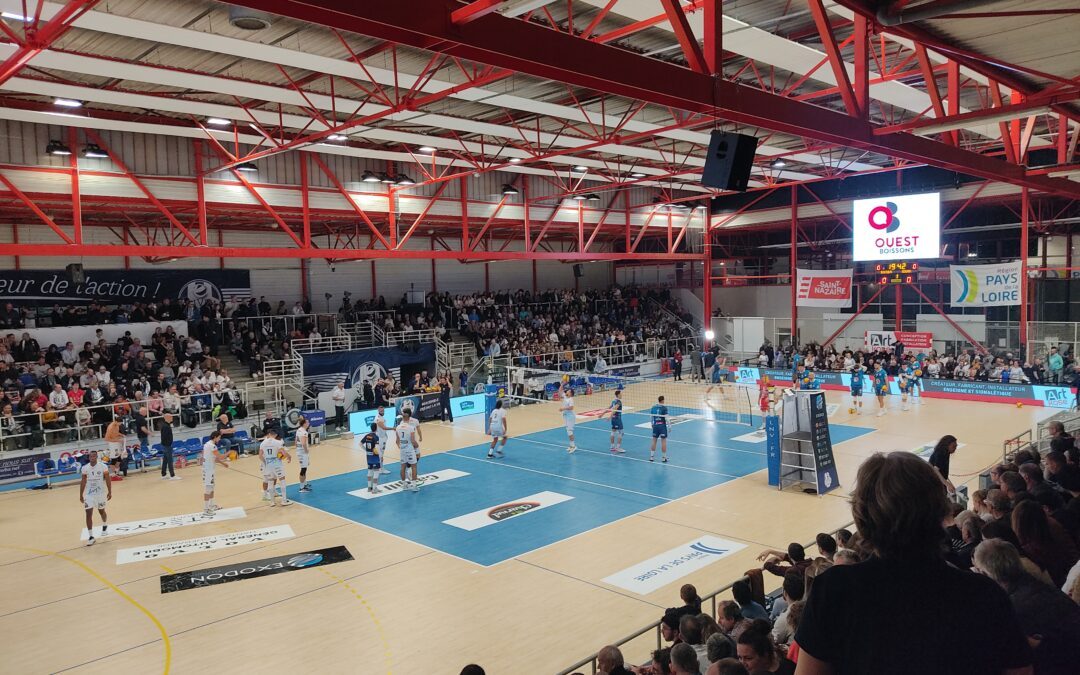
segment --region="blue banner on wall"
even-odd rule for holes
[[[348,417],[349,431],[355,435],[362,436],[370,431],[370,425],[375,423],[375,418],[378,412],[377,409],[366,410],[349,413]],[[384,407],[384,417],[386,426],[392,428],[397,427],[397,413],[396,408],[392,406]]]
[[[303,355],[305,383],[314,385],[318,391],[328,391],[344,379],[346,387],[355,387],[359,392],[365,380],[373,384],[377,379],[392,376],[399,384],[406,384],[413,374],[425,370],[434,377],[436,365],[435,346],[432,342],[412,345],[400,345],[392,347],[377,347],[346,351]]]
[[[245,300],[251,297],[249,270],[233,269],[220,270],[204,269],[85,270],[85,281],[75,284],[64,270],[12,270],[8,269],[0,280],[0,300],[45,305],[57,303],[87,303],[94,301],[109,303],[159,302],[167,298],[174,302],[190,300],[198,306],[212,300],[219,302],[229,299]]]
[[[483,394],[474,394],[472,395],[456,397],[451,399],[451,410],[455,418],[479,414],[483,414],[485,410],[485,398]]]
[[[781,445],[780,418],[776,415],[770,415],[765,418],[767,466],[768,482],[769,486],[776,486],[779,484],[781,451]]]

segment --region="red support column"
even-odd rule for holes
[[[461,241],[461,248],[462,252],[470,250],[468,212],[467,185],[467,177],[462,177],[459,182],[461,221],[462,228]]]
[[[703,323],[705,332],[711,330],[712,302],[712,284],[713,286],[711,263],[711,245],[710,216],[706,213],[705,220],[705,234],[704,241],[702,287],[703,293]],[[694,268],[691,262],[691,270]]]
[[[791,211],[790,234],[791,238],[790,257],[790,271],[791,323],[790,328],[792,341],[795,345],[797,333],[797,318],[798,314],[797,305],[797,241],[798,237],[797,228],[798,200],[797,185],[793,184],[790,189],[791,199]]]
[[[395,195],[392,189],[387,189],[387,203],[388,211],[389,233],[389,240],[391,249],[397,249],[397,230],[395,202]]]
[[[431,287],[433,293],[438,293],[436,277],[436,260],[433,256],[430,262],[431,272]],[[434,236],[429,237],[430,245],[430,250],[435,251],[435,240]]]
[[[223,233],[223,229],[219,223],[217,230],[217,243],[219,248],[224,248]],[[219,257],[219,269],[225,269],[225,261],[224,257]]]
[[[309,298],[308,279],[307,270],[308,272],[307,260],[301,257],[299,267],[301,295],[301,300]]]
[[[959,62],[951,59],[947,62],[947,83],[948,97],[947,114],[950,116],[955,116],[959,114],[960,110],[959,96],[960,92]],[[954,130],[947,133],[947,137],[951,139],[951,145],[959,146],[959,130]]]
[[[902,301],[902,285],[899,284],[895,286],[895,310],[894,331],[902,331],[903,306]]]
[[[69,158],[71,175],[72,214],[74,231],[74,243],[83,244],[81,199],[78,160],[78,131],[76,127],[68,127],[68,145],[71,150]]]
[[[723,56],[722,24],[723,20],[722,9],[722,0],[705,0],[703,19],[704,26],[703,49],[707,67],[710,74],[722,74]]]
[[[197,202],[196,206],[199,229],[199,240],[201,245],[208,246],[207,209],[205,195],[205,179],[203,163],[203,144],[201,140],[195,138],[194,143],[195,171],[196,175],[196,190]]]
[[[531,246],[531,229],[530,218],[529,195],[529,181],[527,175],[522,175],[522,186],[524,233],[525,244],[524,251],[529,251]],[[535,291],[535,278],[534,280],[534,293]],[[535,271],[535,262],[534,264],[534,273]]]
[[[123,243],[125,247],[129,245],[129,227],[128,222],[124,222],[122,231],[123,237],[122,236]],[[130,258],[126,254],[123,258],[123,264],[125,270],[130,269]]]
[[[578,243],[577,250],[580,252],[585,252],[584,231],[584,210],[583,201],[578,201],[578,208],[577,239]]]
[[[302,218],[302,226],[303,230],[302,234],[303,248],[311,248],[311,230],[309,181],[307,153],[299,153],[301,188]]]
[[[13,223],[11,227],[12,231],[12,244],[19,244],[19,239],[18,224]],[[14,266],[15,270],[21,270],[21,258],[17,254],[14,258]]]
[[[1022,350],[1026,354],[1029,347],[1027,337],[1027,329],[1030,305],[1028,295],[1029,286],[1027,270],[1028,266],[1029,232],[1029,221],[1030,199],[1029,191],[1026,187],[1021,189],[1021,226],[1020,249],[1021,265],[1020,296],[1021,302],[1019,324],[1019,338]],[[1030,358],[1029,354],[1024,358]]]
[[[854,39],[855,53],[854,57],[855,79],[853,87],[860,118],[868,121],[870,100],[869,95],[870,66],[869,49],[869,21],[864,15],[856,13],[854,17]]]

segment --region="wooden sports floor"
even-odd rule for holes
[[[387,674],[456,673],[466,663],[476,661],[493,674],[553,673],[660,616],[665,607],[677,605],[679,584],[691,582],[703,593],[723,585],[754,565],[758,551],[812,538],[850,522],[846,494],[861,460],[877,450],[912,450],[951,432],[964,444],[953,460],[954,482],[976,485],[978,472],[1000,458],[1003,439],[1029,428],[1049,410],[932,399],[901,413],[897,399],[886,418],[848,415],[847,395],[828,391],[828,401],[840,405],[833,416],[835,452],[843,487],[823,497],[774,490],[766,485],[763,444],[738,444],[709,430],[718,423],[693,420],[671,426],[670,464],[647,462],[648,430],[636,426],[661,384],[627,392],[626,455],[608,453],[608,421],[578,419],[578,453],[567,455],[562,421],[552,404],[523,405],[509,411],[511,439],[505,459],[484,460],[483,415],[424,424],[420,473],[451,471],[458,478],[368,500],[347,493],[365,488],[364,458],[355,439],[322,442],[312,450],[313,493],[284,508],[262,502],[257,458],[244,458],[217,472],[217,502],[224,508],[243,507],[245,517],[105,538],[89,548],[79,539],[84,515],[73,483],[46,491],[0,492],[0,673],[239,673],[298,672]],[[116,483],[108,514],[113,524],[193,513],[202,508],[199,468],[187,467],[180,481],[160,481],[155,469]],[[604,582],[611,575],[707,534],[746,545],[743,549],[643,595]],[[161,590],[162,575],[337,547],[346,546],[353,560],[165,594]],[[118,550],[282,525],[291,526],[294,537],[118,565]],[[445,520],[535,494],[561,494],[562,503],[473,530],[449,528]],[[578,413],[608,407],[610,392],[577,398]],[[636,663],[646,660],[650,637],[625,650]],[[287,466],[292,483],[299,469]]]

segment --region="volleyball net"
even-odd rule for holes
[[[564,384],[573,391],[575,413],[579,416],[599,416],[602,411],[611,407],[616,391],[621,391],[622,413],[627,427],[651,422],[651,410],[663,396],[669,424],[697,420],[745,425],[759,424],[762,418],[754,406],[757,391],[731,382],[715,384],[613,374],[599,374],[577,371],[556,371],[524,367],[510,367],[508,372],[507,396],[517,404],[553,404],[562,400],[561,388]]]

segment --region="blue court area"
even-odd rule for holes
[[[504,459],[486,459],[487,443],[423,457],[418,468],[423,484],[418,493],[402,491],[397,463],[386,464],[392,473],[381,478],[384,493],[373,498],[366,494],[366,470],[313,480],[311,493],[299,494],[297,485],[289,488],[290,499],[481,565],[491,565],[765,468],[765,443],[733,440],[754,432],[755,426],[681,418],[671,427],[668,445],[669,463],[660,463],[659,446],[655,462],[648,462],[651,431],[637,427],[628,415],[623,444],[626,454],[614,455],[609,451],[609,420],[577,421],[577,453],[567,454],[567,432],[561,427],[509,439]],[[834,445],[868,433],[870,429],[830,424]]]

